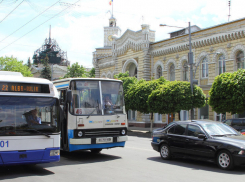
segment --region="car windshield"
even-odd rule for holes
[[[211,136],[219,136],[236,135],[241,135],[236,130],[229,126],[225,124],[221,123],[209,123],[211,124],[206,124],[202,125],[205,131]]]
[[[42,133],[46,133],[59,132],[59,122],[58,103],[58,99],[53,98],[33,97],[24,97],[2,96],[0,99],[0,136],[7,135],[33,135]]]

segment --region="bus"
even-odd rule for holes
[[[68,78],[52,82],[58,90],[60,96],[61,112],[63,113],[63,117],[61,120],[61,150],[72,152],[72,151],[83,150],[89,150],[94,153],[98,153],[103,149],[118,147],[124,147],[125,143],[128,139],[127,134],[127,129],[128,125],[124,102],[123,89],[122,81],[113,79],[91,78]]]
[[[48,80],[39,78],[23,77],[21,73],[15,73],[0,71],[0,166],[6,165],[27,164],[33,164],[53,162],[60,160],[60,123],[59,106],[58,93],[52,82]]]

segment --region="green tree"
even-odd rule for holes
[[[32,75],[29,67],[25,65],[23,65],[23,61],[18,61],[17,58],[11,57],[1,57],[0,60],[0,64],[2,69],[0,70],[5,71],[21,72],[23,76],[27,77],[31,77],[34,75]]]
[[[142,79],[135,84],[131,86],[131,87],[128,91],[127,96],[129,101],[128,103],[129,109],[140,111],[142,113],[150,113],[150,108],[147,102],[148,100],[149,95],[155,90],[156,90],[167,81],[162,77],[159,79],[150,81],[146,81]]]
[[[180,111],[181,110],[189,110],[193,107],[194,108],[199,108],[204,106],[205,104],[205,96],[201,88],[195,85],[193,89],[193,96],[191,92],[190,84],[189,82],[181,81],[172,81],[160,86],[157,90],[153,91],[149,97],[148,102],[149,107],[150,105],[150,112],[158,113],[163,114],[175,113]]]
[[[94,78],[95,76],[95,68],[93,68],[88,72],[88,76],[91,78]]]
[[[129,73],[127,72],[125,73],[120,73],[116,75],[114,75],[114,78],[120,80],[124,81],[123,82],[124,97],[125,103],[125,108],[127,112],[129,110],[129,106],[128,91],[132,86],[138,82],[137,78],[133,77],[129,77]]]
[[[81,64],[81,66],[77,64],[79,63],[77,62],[73,64],[72,64],[71,68],[69,65],[68,70],[68,71],[66,75],[65,74],[64,78],[68,78],[71,77],[69,78],[80,77],[87,77],[87,73],[85,69]]]
[[[209,104],[215,112],[219,113],[223,113],[228,112],[234,114],[239,113],[243,113],[245,109],[245,99],[244,101],[245,95],[245,70],[243,69],[239,69],[238,71],[231,73],[223,73],[216,77],[209,92],[210,97],[209,98]]]
[[[40,77],[43,78],[50,80],[51,80],[51,69],[48,63],[49,63],[49,59],[47,55],[46,56],[43,60],[40,61],[43,63],[44,68],[42,69]]]
[[[151,95],[152,91],[156,90],[157,89],[167,81],[162,77],[156,80],[147,81],[143,80],[143,79],[139,81],[130,88],[127,94],[128,101],[128,105],[129,109],[136,110],[146,114],[151,113],[151,132],[152,130],[153,117],[153,113],[150,109],[150,106],[147,101],[148,101],[148,97]]]
[[[116,79],[120,79],[129,77],[129,72],[128,71],[124,73],[121,73],[114,75],[115,80]]]

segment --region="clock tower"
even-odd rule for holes
[[[116,19],[112,16],[109,20],[109,25],[108,27],[104,27],[104,47],[107,47],[112,46],[112,37],[113,35],[120,36],[121,34],[121,30],[120,28],[116,26]]]

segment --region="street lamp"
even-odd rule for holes
[[[189,26],[188,28],[189,30],[189,47],[188,60],[190,67],[190,78],[191,92],[193,96],[193,86],[194,82],[196,85],[198,82],[198,80],[193,80],[193,55],[191,41],[191,26],[190,22],[188,22]],[[194,118],[194,111],[192,107],[191,112],[191,120],[195,119]],[[165,24],[160,24],[160,26],[176,27],[177,28],[183,28],[185,27],[169,26]]]

